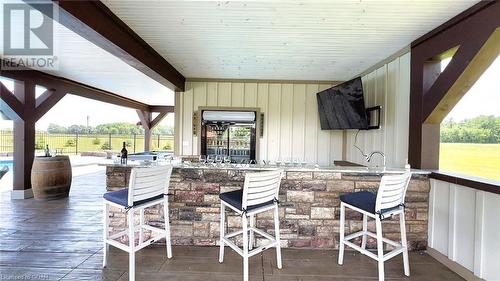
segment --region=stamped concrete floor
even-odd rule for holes
[[[112,247],[107,269],[101,269],[102,255],[101,197],[104,190],[105,179],[104,170],[98,172],[74,177],[71,193],[68,199],[45,202],[32,199],[11,201],[8,193],[0,193],[0,280],[127,280],[128,257],[126,253]],[[362,255],[347,251],[343,267],[336,264],[337,251],[284,249],[283,254],[283,270],[276,269],[275,251],[269,250],[250,259],[250,280],[279,280],[283,281],[302,280],[377,280],[377,267],[376,262]],[[151,246],[138,252],[136,259],[137,280],[153,281],[159,280],[206,281],[242,280],[242,259],[230,249],[226,248],[226,255],[224,264],[218,264],[218,249],[213,247],[173,247],[173,259],[167,259],[165,247]],[[459,276],[452,272],[425,253],[410,253],[411,277],[406,279],[403,274],[401,255],[386,263],[386,277],[391,280],[462,280]]]

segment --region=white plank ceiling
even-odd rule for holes
[[[267,79],[300,80],[345,80],[354,76],[406,46],[412,41],[478,2],[474,0],[433,0],[421,1],[397,0],[375,1],[350,0],[328,1],[232,1],[221,2],[209,1],[131,1],[103,0],[106,5],[185,76],[189,78]]]
[[[285,1],[222,2],[206,1],[130,1],[104,0],[106,5],[185,76],[189,78],[215,78],[238,79],[321,80],[332,81],[349,79],[407,45],[413,40],[478,2],[469,0],[389,1],[333,1],[311,2]],[[149,104],[174,105],[172,91],[146,76],[117,58],[56,23],[56,53],[60,67],[48,73],[71,79]],[[3,38],[3,20],[0,20],[0,38]],[[22,2],[19,0],[0,0],[1,3]],[[3,50],[3,40],[0,40],[0,58]],[[0,16],[4,12],[0,4]]]

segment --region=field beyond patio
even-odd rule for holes
[[[440,143],[440,170],[449,171],[474,176],[486,178],[500,181],[500,144],[482,144],[460,143]]]

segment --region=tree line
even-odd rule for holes
[[[500,143],[500,117],[492,116],[481,116],[456,122],[452,119],[446,121],[441,124],[441,142],[448,143]]]
[[[94,127],[90,126],[79,125],[63,126],[51,123],[47,128],[47,132],[53,134],[118,134],[127,135],[140,134],[144,134],[144,130],[142,127],[135,124],[123,122],[119,122],[117,123],[113,123],[101,124]],[[173,127],[169,126],[162,126],[160,125],[153,129],[153,134],[169,135],[173,135],[174,131]]]

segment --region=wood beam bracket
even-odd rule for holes
[[[36,121],[37,121],[44,115],[55,105],[67,94],[63,91],[59,91],[55,89],[51,89],[46,91],[40,96],[36,99],[35,120]]]
[[[14,94],[6,88],[4,84],[0,82],[0,89],[1,109],[4,114],[9,118],[13,120],[24,120],[24,106],[22,102],[18,100]]]
[[[439,151],[439,124],[498,55],[500,38],[500,1],[482,1],[427,34],[411,43],[411,60],[409,150],[408,160],[412,167],[433,169],[437,168],[439,153],[427,153],[431,151]],[[441,73],[440,62],[443,56],[453,53],[453,57],[447,67]]]

